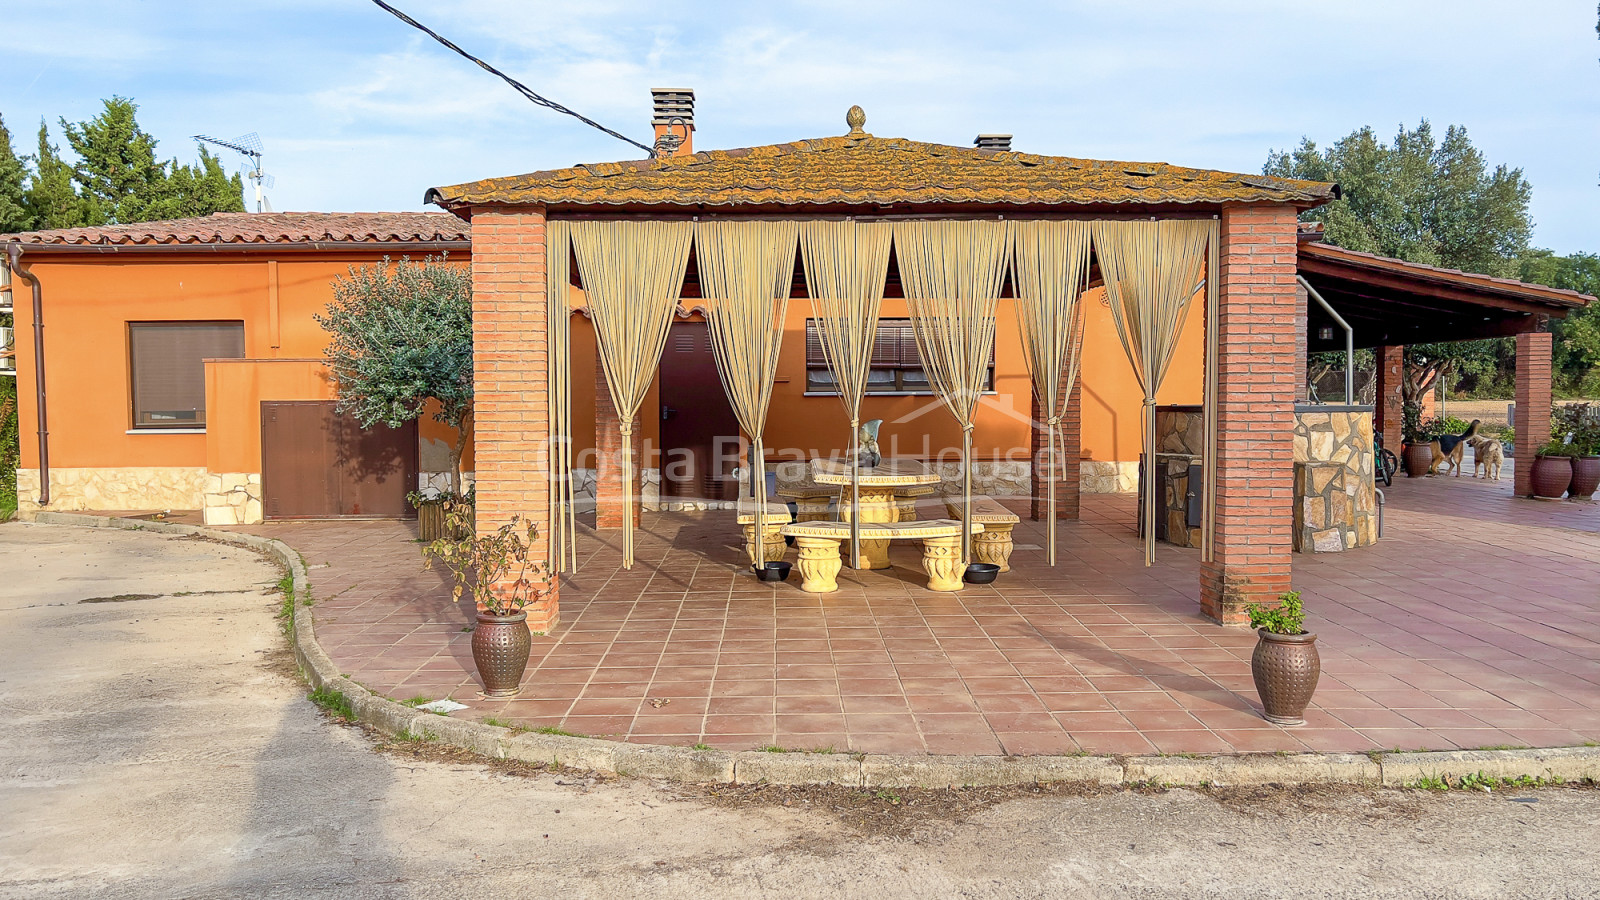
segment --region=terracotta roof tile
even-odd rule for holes
[[[704,151],[685,157],[592,164],[429,189],[425,200],[451,209],[483,204],[535,203],[592,206],[916,204],[943,203],[998,205],[1143,204],[1246,202],[1284,202],[1312,208],[1337,197],[1334,184],[1177,167],[1168,164],[1088,160],[949,146],[859,134],[731,150]]]
[[[218,213],[196,218],[30,232],[0,236],[0,243],[13,240],[26,244],[47,245],[258,244],[328,242],[359,243],[470,241],[470,226],[452,214],[434,212],[323,213],[287,212],[283,213]]]

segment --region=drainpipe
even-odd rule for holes
[[[1297,274],[1297,281],[1307,292],[1333,319],[1345,331],[1346,345],[1345,391],[1345,405],[1354,405],[1354,395],[1353,391],[1354,375],[1353,329],[1316,290],[1303,276]]]
[[[42,290],[39,278],[21,264],[22,246],[15,241],[7,244],[8,265],[13,274],[27,279],[31,286],[35,376],[40,488],[38,502],[41,507],[48,506],[50,499],[50,480],[45,378]]]

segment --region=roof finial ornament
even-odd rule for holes
[[[866,120],[866,115],[862,107],[858,105],[853,105],[848,111],[846,117],[846,122],[850,129],[849,135],[865,135],[863,128]]]

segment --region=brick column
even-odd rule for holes
[[[1081,378],[1074,383],[1066,414],[1061,422],[1063,442],[1058,448],[1059,469],[1056,482],[1057,520],[1077,520],[1080,514],[1081,400]],[[1035,396],[1032,401],[1032,416],[1034,421],[1041,424],[1032,429],[1032,491],[1030,516],[1034,521],[1042,520],[1047,514],[1048,490],[1047,472],[1048,460],[1048,436],[1042,425],[1046,417]]]
[[[543,529],[549,511],[548,355],[546,309],[545,209],[541,206],[477,209],[472,217],[473,239],[472,266],[474,351],[476,518],[479,534],[492,533],[518,515],[541,524],[534,552],[546,557],[550,543]],[[536,632],[547,632],[560,618],[556,577],[552,574],[546,595],[527,608],[529,628]]]
[[[634,524],[639,523],[640,475],[645,461],[642,454],[642,438],[637,427],[633,439],[633,486],[626,490],[622,482],[622,439],[619,431],[620,417],[612,401],[602,365],[597,356],[595,367],[596,514],[596,527],[602,529],[621,529],[624,525],[624,498],[632,498],[634,507]]]
[[[1515,430],[1514,491],[1518,497],[1532,497],[1531,473],[1535,451],[1550,439],[1551,429],[1552,381],[1551,368],[1552,336],[1549,332],[1522,333],[1516,336],[1515,387],[1515,409],[1513,426]]]
[[[1304,375],[1296,371],[1296,215],[1293,207],[1273,205],[1224,206],[1221,222],[1218,334],[1218,435],[1216,528],[1213,561],[1200,566],[1201,607],[1205,615],[1226,625],[1245,624],[1247,604],[1269,602],[1290,588],[1293,512],[1293,413],[1296,383]]]
[[[1403,398],[1402,387],[1404,371],[1404,346],[1381,346],[1374,349],[1376,370],[1374,432],[1382,435],[1385,448],[1400,456],[1403,436]]]

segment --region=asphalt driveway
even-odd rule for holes
[[[442,754],[376,753],[366,734],[325,720],[290,673],[275,620],[277,568],[252,552],[202,540],[100,529],[0,524],[0,897],[947,897],[1600,897],[1591,860],[1600,840],[1600,792],[1568,789],[1442,795],[1411,791],[1064,793],[977,803],[936,792],[849,797],[837,790],[720,792],[544,773],[526,777]]]

